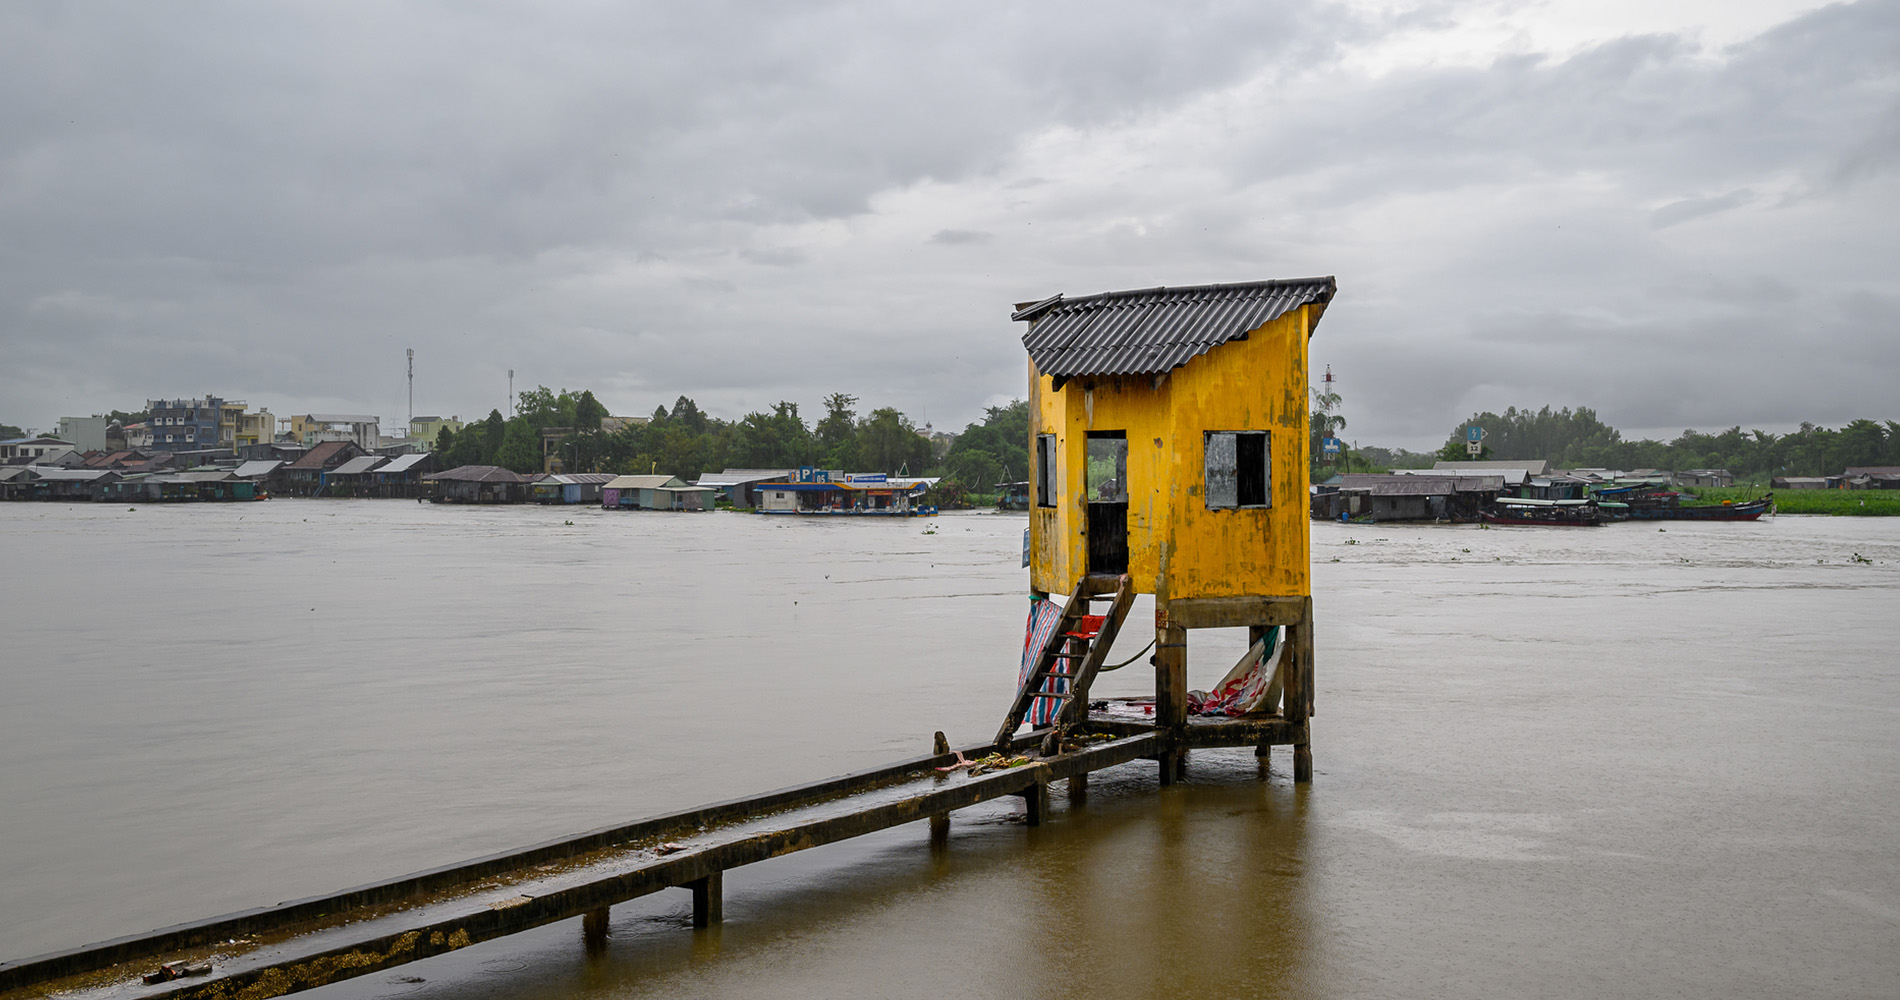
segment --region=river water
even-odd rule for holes
[[[1779,517],[1754,524],[1617,525],[1590,530],[1315,524],[1316,781],[1295,788],[1285,747],[1262,778],[1249,751],[1198,751],[1186,783],[1160,790],[1148,761],[1098,775],[1087,807],[1026,829],[1014,803],[959,812],[948,851],[931,853],[921,824],[727,873],[724,925],[692,932],[687,894],[677,889],[615,908],[610,948],[589,958],[573,921],[318,991],[330,997],[1468,997],[1894,997],[1900,971],[1900,520]],[[766,790],[922,752],[938,728],[961,744],[990,735],[1012,689],[1025,607],[1020,516],[973,513],[894,522],[622,513],[570,508],[449,508],[390,501],[280,501],[161,508],[0,504],[0,957],[11,958],[318,892],[703,802]],[[1194,633],[1189,679],[1205,687],[1233,663],[1242,634]],[[1153,674],[1140,662],[1097,683],[1102,695],[1151,690]],[[1117,652],[1136,653],[1149,608],[1138,604]]]

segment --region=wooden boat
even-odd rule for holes
[[[1755,521],[1772,508],[1773,494],[1769,493],[1758,499],[1737,503],[1683,505],[1672,502],[1649,504],[1632,503],[1629,509],[1630,519],[1638,520]],[[1672,497],[1680,497],[1675,494],[1668,494]]]
[[[1597,526],[1604,520],[1594,500],[1548,500],[1525,498],[1500,498],[1480,514],[1486,524],[1513,526]]]

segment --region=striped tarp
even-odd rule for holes
[[[1047,598],[1033,598],[1030,606],[1018,682],[1019,689],[1028,679],[1062,617],[1062,607]],[[1032,701],[1026,721],[1032,729],[1049,726],[1059,712],[1061,700],[1039,696]],[[1072,660],[1058,660],[1051,672],[1056,675],[1046,678],[1038,690],[1058,694],[1067,692],[1069,683],[1067,676]]]

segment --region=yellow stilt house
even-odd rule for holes
[[[1067,675],[1076,690],[1062,698],[1061,728],[1083,726],[1100,732],[1133,725],[1087,711],[1087,687],[1135,593],[1153,594],[1156,610],[1154,723],[1170,734],[1162,760],[1163,781],[1172,780],[1191,746],[1257,745],[1263,758],[1272,744],[1294,745],[1296,779],[1311,780],[1307,719],[1312,707],[1312,643],[1308,518],[1308,341],[1337,288],[1328,277],[1139,290],[1070,298],[1061,295],[1018,307],[1012,318],[1031,324],[1023,339],[1029,356],[1031,589],[1038,595],[1071,594],[1070,606],[1039,667],[1026,675],[1016,709],[1055,689],[1048,675]],[[1263,644],[1276,626],[1286,626],[1273,705],[1238,718],[1187,716],[1187,639],[1190,629],[1247,627]],[[1103,616],[1087,617],[1088,603],[1114,596]],[[1012,709],[1011,729],[1024,717]]]

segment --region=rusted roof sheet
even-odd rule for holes
[[[351,442],[343,441],[330,441],[317,444],[288,467],[293,470],[322,470],[333,461],[339,452],[357,447]]]
[[[526,477],[507,469],[494,466],[468,465],[424,476],[424,481],[457,481],[503,483],[525,483],[529,481]]]
[[[1326,305],[1336,293],[1336,280],[1329,277],[1159,288],[1107,293],[1071,299],[1058,295],[1016,311],[1011,318],[1032,323],[1023,340],[1040,373],[1062,379],[1084,375],[1153,375],[1168,372],[1218,345],[1232,341],[1304,304]]]
[[[1366,492],[1376,496],[1429,496],[1459,493],[1496,493],[1503,489],[1505,478],[1501,475],[1442,475],[1344,474],[1338,488],[1343,492]]]

